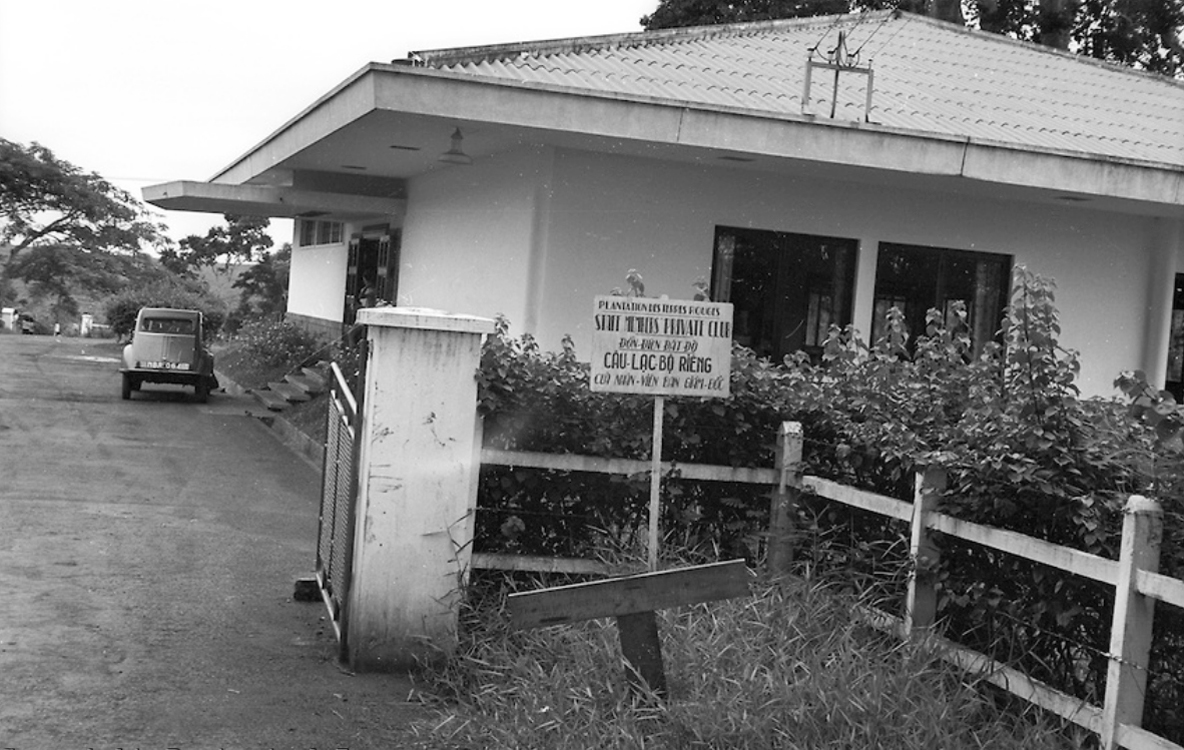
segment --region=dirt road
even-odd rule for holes
[[[282,446],[247,410],[255,407],[246,397],[214,393],[206,406],[193,401],[191,389],[147,385],[129,401],[120,401],[116,344],[79,339],[0,335],[0,712],[0,748],[67,750],[75,748],[393,748],[397,729],[424,709],[407,701],[412,685],[404,676],[349,674],[340,667],[322,605],[292,602],[293,580],[313,570],[319,484],[317,472]]]

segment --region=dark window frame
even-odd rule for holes
[[[775,360],[796,351],[804,351],[814,359],[819,358],[830,325],[846,326],[853,321],[856,270],[859,248],[859,239],[773,230],[717,225],[715,229],[711,292],[713,301],[731,302],[735,305],[734,330],[737,342]]]
[[[924,333],[925,318],[930,309],[937,308],[946,313],[946,323],[950,323],[952,302],[959,299],[966,303],[969,332],[977,354],[988,341],[998,341],[1003,313],[1009,303],[1011,273],[1014,265],[1014,256],[1001,253],[892,242],[879,242],[873,296],[870,342],[874,343],[883,334],[886,311],[903,300],[905,317],[911,341]],[[957,265],[965,275],[970,265],[974,265],[974,279],[969,290],[964,288],[959,295],[955,277]],[[904,273],[893,273],[887,266],[895,262],[899,265],[912,264],[913,268]],[[903,280],[893,279],[893,275],[902,276]],[[931,287],[923,293],[922,287]]]

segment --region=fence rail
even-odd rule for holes
[[[1122,558],[1118,562],[1016,533],[959,519],[933,510],[945,477],[939,470],[919,474],[913,503],[850,487],[831,480],[801,474],[800,427],[788,422],[780,431],[776,468],[733,467],[662,462],[662,473],[689,480],[745,483],[772,487],[770,561],[779,555],[773,547],[792,521],[787,509],[803,491],[911,525],[911,552],[915,561],[935,549],[934,531],[1088,578],[1115,588],[1116,598],[1105,706],[1097,707],[1057,690],[987,656],[929,633],[935,617],[935,594],[931,583],[911,575],[905,619],[879,612],[870,614],[872,621],[909,638],[923,632],[940,643],[945,659],[1028,701],[1099,735],[1104,750],[1123,747],[1133,750],[1184,750],[1181,746],[1141,728],[1154,602],[1158,600],[1184,609],[1184,582],[1157,573],[1162,514],[1156,503],[1133,496],[1124,516]],[[480,452],[482,464],[536,469],[630,475],[650,472],[650,461],[486,449]],[[599,573],[596,561],[473,554],[474,567],[524,570]]]

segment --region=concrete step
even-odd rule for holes
[[[310,396],[322,393],[325,387],[324,382],[320,377],[313,377],[303,374],[290,373],[285,376],[285,382],[301,390]]]
[[[296,386],[286,382],[268,382],[268,389],[286,400],[290,402],[300,402],[310,400],[310,395],[302,389]]]
[[[306,367],[302,368],[301,373],[302,374],[315,382],[319,382],[322,391],[328,387],[330,371],[328,363],[323,362],[315,367]]]
[[[288,400],[266,388],[252,390],[251,392],[255,399],[268,409],[272,411],[283,411],[289,407],[290,403]]]

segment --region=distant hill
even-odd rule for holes
[[[243,264],[231,264],[228,270],[224,271],[224,266],[219,265],[215,268],[203,267],[198,274],[198,278],[206,283],[212,295],[225,302],[227,308],[232,310],[238,306],[241,296],[241,290],[233,287],[233,284],[244,271],[250,268],[253,264],[241,263]]]

